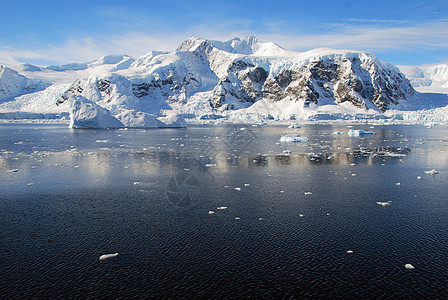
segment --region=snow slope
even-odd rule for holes
[[[36,92],[44,89],[51,85],[49,82],[42,80],[34,79],[30,79],[7,67],[0,64],[0,103],[18,96],[25,94]]]
[[[448,94],[448,62],[446,63],[417,66],[399,66],[400,70],[408,77],[411,82],[413,86],[417,91],[425,93],[444,93]]]
[[[134,58],[124,55],[107,56],[87,63],[77,63],[60,66],[40,67],[24,64],[13,67],[32,80],[47,80],[54,84],[44,90],[17,97],[0,105],[0,110],[39,112],[70,111],[72,128],[99,127],[145,127],[184,126],[183,118],[206,119],[222,117],[236,119],[261,119],[266,118],[283,119],[294,118],[298,119],[311,118],[317,114],[382,114],[389,111],[415,111],[423,109],[435,109],[448,105],[447,99],[441,95],[434,97],[416,92],[407,78],[393,65],[380,60],[370,53],[348,50],[316,49],[305,52],[290,52],[273,43],[260,42],[256,37],[237,38],[224,42],[192,37],[187,39],[173,52],[152,51],[141,57]],[[436,73],[443,77],[443,71],[437,69]]]

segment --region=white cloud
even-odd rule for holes
[[[418,24],[411,26],[380,27],[333,24],[333,33],[328,33],[313,35],[297,35],[293,36],[289,35],[267,34],[260,36],[264,39],[277,42],[280,45],[288,49],[301,51],[318,47],[343,48],[370,51],[406,50],[411,48],[416,50],[425,48],[428,49],[442,49],[448,47],[448,21],[440,21],[436,22]]]
[[[110,35],[91,37],[87,37],[80,39],[71,39],[60,45],[49,45],[32,49],[22,49],[7,47],[0,47],[0,64],[13,64],[21,62],[61,64],[72,62],[83,62],[92,60],[108,54],[118,54],[143,55],[152,50],[172,51],[185,39],[190,36],[196,36],[219,40],[227,40],[236,36],[257,35],[262,41],[272,41],[289,50],[304,51],[321,47],[353,49],[374,52],[386,52],[392,50],[402,50],[413,51],[418,55],[420,49],[432,49],[442,51],[448,49],[448,20],[438,20],[433,22],[419,23],[407,25],[397,23],[387,27],[383,24],[395,22],[386,20],[373,20],[368,26],[364,24],[325,24],[325,27],[332,27],[321,34],[280,34],[278,29],[268,32],[260,33],[247,31],[250,20],[239,20],[241,30],[228,30],[230,24],[202,24],[174,33],[166,30],[156,34],[151,34],[139,31],[131,31],[122,35]],[[282,24],[272,24],[274,28]],[[375,21],[381,26],[375,26]],[[366,20],[357,20],[361,23]]]

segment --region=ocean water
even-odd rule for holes
[[[448,126],[436,126],[431,128],[415,125],[305,125],[295,130],[283,125],[254,126],[241,124],[191,126],[183,129],[71,130],[64,124],[0,124],[0,297],[5,299],[104,298],[279,298],[283,299],[324,298],[335,299],[448,298]],[[280,136],[296,133],[308,138],[308,143],[279,143]],[[351,129],[374,131],[373,135],[351,137],[346,133]],[[99,261],[99,255],[118,252],[118,257]],[[424,173],[432,168],[440,172],[434,175]],[[392,204],[385,208],[375,202],[388,202]],[[416,269],[406,269],[405,264],[412,264]]]

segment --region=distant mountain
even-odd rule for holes
[[[7,67],[0,64],[0,103],[18,96],[25,94],[36,92],[44,89],[51,85],[51,83],[42,80],[34,79],[30,79]]]
[[[224,42],[192,37],[187,39],[173,52],[152,51],[142,57],[134,58],[124,55],[107,56],[91,62],[41,68],[22,68],[28,77],[46,78],[59,87],[40,92],[39,106],[47,109],[51,106],[42,99],[48,99],[60,107],[71,107],[72,127],[125,127],[182,126],[182,118],[210,118],[226,116],[239,117],[240,112],[255,118],[261,118],[276,114],[278,118],[298,117],[321,107],[328,107],[328,111],[349,110],[353,112],[365,112],[369,109],[378,113],[411,105],[417,94],[406,77],[393,65],[380,60],[370,53],[346,50],[317,49],[306,52],[290,52],[273,43],[260,41],[255,37],[237,38]],[[30,97],[19,97],[11,107],[32,107]],[[261,103],[265,106],[277,109],[260,110]],[[414,103],[426,105],[426,100]]]
[[[417,66],[399,66],[400,70],[406,75],[415,89],[421,92],[446,93],[448,94],[448,61],[447,63],[427,65]]]
[[[107,70],[110,71],[116,71],[129,68],[129,67],[135,60],[129,56],[125,55],[108,55],[110,56],[105,56],[97,60],[85,63],[74,63],[57,66],[48,66],[42,69],[46,70],[50,70],[62,72],[65,71],[72,71],[85,70],[90,68],[94,68],[100,66],[109,65],[113,66]]]

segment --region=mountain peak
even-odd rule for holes
[[[202,44],[206,43],[217,49],[231,53],[247,55],[274,56],[286,52],[283,48],[274,43],[270,42],[261,42],[257,37],[253,36],[249,36],[242,38],[236,37],[232,39],[225,42],[213,40],[209,40],[202,38],[194,37],[190,37],[183,42],[175,51],[193,51],[197,49]]]

